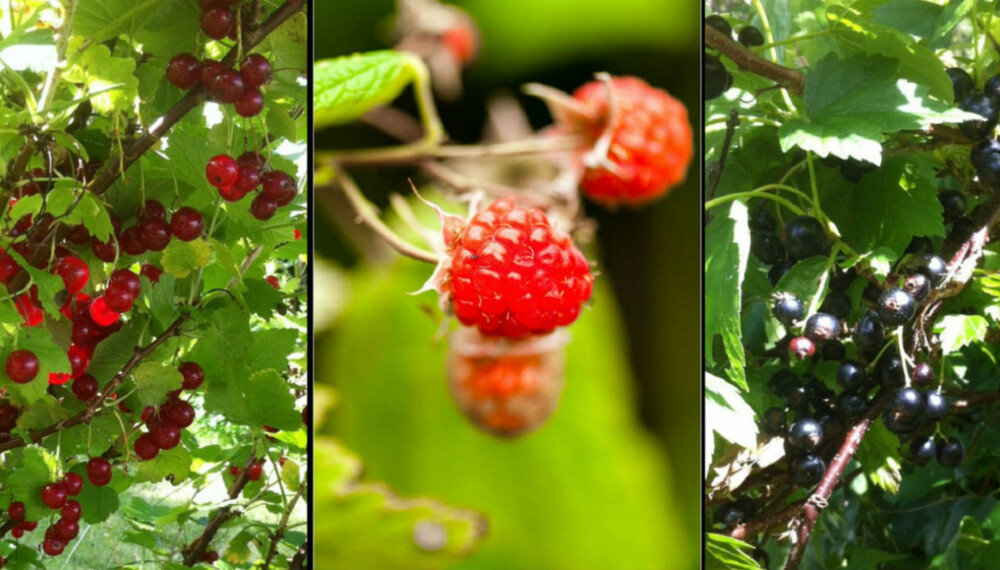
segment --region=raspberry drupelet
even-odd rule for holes
[[[518,206],[512,196],[496,200],[486,209],[474,215],[462,229],[450,239],[450,267],[441,286],[441,293],[448,296],[455,315],[462,324],[476,327],[485,335],[522,338],[532,334],[545,334],[575,321],[592,292],[593,278],[586,258],[573,244],[568,235],[552,227],[546,214],[538,209]]]

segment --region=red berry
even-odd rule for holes
[[[247,478],[251,481],[257,481],[261,478],[262,472],[262,468],[261,464],[257,463],[253,463],[248,467],[247,472]]]
[[[105,242],[100,241],[96,237],[92,237],[92,250],[94,254],[98,259],[107,263],[111,263],[114,262],[117,255],[117,245],[114,239],[110,238]]]
[[[254,87],[246,87],[239,98],[234,101],[234,108],[239,115],[243,117],[254,117],[262,112],[264,105],[264,97],[260,90]]]
[[[294,235],[293,233],[294,239],[296,241],[301,239],[301,232],[298,228],[294,229]]]
[[[257,188],[261,183],[260,169],[256,165],[239,163],[238,170],[238,177],[236,182],[231,188],[234,193],[238,193],[240,198]]]
[[[443,32],[440,37],[441,44],[450,53],[457,63],[464,65],[468,64],[475,56],[478,50],[478,40],[475,30],[467,26],[457,26]]]
[[[144,433],[137,438],[134,443],[134,452],[143,460],[150,460],[154,458],[158,455],[160,450],[154,441],[153,436],[148,433]]]
[[[79,474],[70,472],[65,475],[61,484],[69,496],[76,496],[82,491],[83,485],[83,479]],[[72,504],[80,505],[74,501],[69,501],[66,506],[68,507]]]
[[[79,401],[85,402],[97,395],[99,388],[98,384],[95,378],[89,374],[85,374],[75,380],[74,379],[71,389],[73,393]]]
[[[250,213],[259,220],[264,221],[271,219],[274,215],[279,204],[261,194],[255,197],[251,204]]]
[[[152,199],[147,199],[137,212],[137,219],[141,220],[152,219],[164,221],[166,220],[166,209],[160,201]]]
[[[587,260],[565,233],[552,228],[545,213],[538,209],[518,207],[513,197],[495,200],[487,209],[475,215],[455,237],[450,238],[451,266],[441,287],[442,294],[448,295],[455,314],[463,324],[476,327],[485,334],[519,338],[532,334],[545,334],[560,326],[570,325],[578,317],[583,303],[591,297],[593,280]]]
[[[209,90],[213,98],[222,103],[235,103],[243,94],[245,87],[243,80],[239,73],[231,69],[227,69],[219,72],[211,84]]]
[[[36,530],[38,525],[37,521],[25,521],[22,523],[22,527],[25,531],[30,532]]]
[[[201,20],[201,28],[204,33],[211,38],[216,40],[220,40],[226,37],[233,29],[235,18],[232,10],[224,6],[216,4],[209,7],[202,11]]]
[[[273,288],[277,290],[280,289],[280,284],[276,276],[267,276],[265,279],[266,282],[270,284]]]
[[[61,509],[65,504],[67,500],[67,492],[60,484],[50,483],[42,487],[41,496],[42,501],[51,509]]]
[[[206,176],[210,184],[218,188],[231,187],[237,181],[239,174],[239,168],[235,160],[231,157],[227,155],[217,155],[210,159],[206,166]]]
[[[63,520],[74,522],[78,521],[81,518],[82,510],[80,503],[74,500],[69,500],[61,511],[61,516]],[[80,484],[82,490],[82,478],[80,478]],[[79,474],[75,476],[79,478]],[[69,494],[73,495],[76,493],[71,493]]]
[[[251,167],[255,167],[259,176],[267,171],[267,160],[260,154],[253,151],[247,151],[238,157],[237,162],[240,167],[246,166]]]
[[[61,259],[55,266],[55,273],[60,276],[68,293],[73,296],[83,290],[89,280],[89,269],[86,263],[78,257],[68,256]]]
[[[118,321],[120,314],[109,307],[103,296],[97,298],[92,301],[89,308],[91,317],[98,326],[108,327]]]
[[[72,371],[71,376],[73,379],[79,378],[86,372],[90,359],[88,352],[79,346],[77,345],[71,345],[68,351],[68,356],[71,366]]]
[[[662,196],[685,179],[692,156],[692,134],[685,106],[661,89],[653,88],[644,81],[634,77],[617,77],[612,80],[614,103],[617,107],[618,123],[614,128],[607,158],[612,165],[587,166],[581,182],[584,193],[594,201],[612,207],[623,205],[635,206],[644,204]],[[603,134],[609,121],[615,113],[608,104],[607,85],[602,81],[593,81],[579,88],[574,94],[574,99],[582,105],[591,120],[582,130],[596,141]]]
[[[262,195],[276,202],[279,206],[288,204],[295,196],[297,191],[295,182],[291,175],[282,171],[273,171],[263,175],[261,180],[262,184]]]
[[[146,406],[143,411],[140,415],[140,420],[145,423],[149,424],[148,423],[153,417],[155,413],[155,409],[151,406]]]
[[[0,402],[0,432],[9,432],[16,427],[16,423],[19,417],[20,413],[19,409],[6,402]]]
[[[182,390],[194,390],[200,387],[204,380],[204,372],[201,366],[193,362],[186,362],[181,364],[178,370],[181,374],[183,378]]]
[[[53,557],[62,554],[66,544],[61,539],[54,537],[50,538],[46,538],[43,543],[43,551],[48,555]]]
[[[16,298],[15,303],[16,308],[28,327],[34,327],[40,325],[44,318],[44,313],[38,306],[37,299],[33,300],[29,294],[22,294]]]
[[[161,270],[154,266],[149,264],[143,264],[141,267],[140,274],[150,280],[151,283],[157,284],[162,274]]]
[[[236,183],[232,186],[224,187],[220,187],[219,190],[220,197],[227,202],[236,202],[242,199],[247,193],[238,189]]]
[[[202,556],[202,561],[212,565],[220,559],[220,555],[215,551],[206,551]]]
[[[199,237],[203,231],[204,223],[202,216],[197,210],[189,207],[182,207],[173,214],[170,225],[174,236],[182,241],[189,242]]]
[[[235,465],[230,467],[229,472],[233,477],[237,477],[240,474],[241,468]]]
[[[8,515],[12,521],[23,521],[26,513],[25,506],[23,502],[15,501],[10,504],[7,510]]]
[[[813,356],[815,352],[815,346],[812,340],[805,337],[794,337],[789,343],[789,351],[791,355],[801,360],[803,360]]]
[[[78,522],[67,520],[63,518],[59,520],[53,525],[55,537],[67,542],[71,541],[78,535],[79,529]]]
[[[128,255],[137,256],[144,254],[147,250],[140,226],[133,226],[125,229],[119,237],[119,242],[124,253]]]
[[[182,89],[189,89],[197,85],[200,81],[201,65],[197,58],[187,52],[174,56],[168,63],[166,72],[168,80],[172,85]]]
[[[226,68],[219,62],[211,59],[202,61],[200,81],[203,87],[207,89],[210,88],[218,74]]]
[[[90,459],[87,466],[87,476],[89,481],[96,486],[102,486],[106,485],[110,482],[112,475],[112,468],[110,462],[106,459],[102,457],[96,457]]]
[[[138,275],[127,269],[120,269],[113,272],[108,282],[108,289],[117,289],[126,291],[134,298],[138,297],[141,292],[141,281]]]
[[[174,448],[180,443],[181,437],[181,428],[174,424],[163,421],[155,426],[151,433],[154,444],[161,450],[168,450]]]
[[[161,417],[166,421],[182,429],[189,427],[193,422],[195,418],[195,412],[192,406],[187,402],[177,399],[170,399],[161,406],[160,413]]]
[[[271,78],[271,68],[270,63],[267,58],[259,54],[251,54],[244,59],[240,67],[240,72],[246,86],[251,87],[259,87],[269,82]]]
[[[158,252],[166,248],[169,243],[171,236],[169,225],[163,220],[147,218],[141,222],[139,226],[144,244],[149,251]]]
[[[6,363],[6,374],[14,383],[24,384],[30,382],[37,377],[39,371],[40,365],[38,358],[33,352],[21,349],[13,352],[8,356]]]

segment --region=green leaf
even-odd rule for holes
[[[154,459],[140,462],[137,470],[136,481],[159,482],[170,477],[170,481],[173,485],[177,485],[187,478],[191,472],[192,456],[185,446],[180,445],[172,449],[161,451]]]
[[[781,278],[775,287],[775,291],[793,294],[804,302],[807,307],[814,306],[818,307],[824,298],[830,282],[826,277],[829,269],[827,257],[818,256],[799,261]]]
[[[15,259],[21,267],[30,277],[33,284],[37,286],[38,292],[38,299],[46,313],[54,320],[62,320],[63,316],[60,312],[61,305],[57,300],[58,294],[65,289],[62,280],[59,276],[33,266],[15,250],[5,252]]]
[[[57,345],[48,330],[38,327],[29,329],[23,328],[19,331],[15,343],[7,344],[0,352],[0,362],[6,362],[8,355],[16,349],[22,349],[32,351],[39,360],[39,373],[33,380],[25,384],[15,384],[4,374],[0,374],[0,389],[6,389],[8,394],[15,402],[25,404],[33,404],[50,398],[46,391],[49,385],[49,374],[63,374],[71,372],[71,368],[66,350]]]
[[[183,382],[183,377],[176,369],[157,362],[145,362],[133,370],[132,377],[135,384],[135,394],[143,406],[156,406],[164,402],[169,392],[180,389]]]
[[[401,52],[385,50],[319,61],[314,65],[314,126],[318,129],[353,121],[374,107],[386,104],[396,98],[408,84],[414,81],[420,69],[425,69],[423,63],[414,56]]]
[[[730,380],[743,389],[747,390],[744,368],[745,360],[739,316],[741,312],[741,287],[749,254],[750,242],[746,206],[734,200],[726,217],[718,216],[707,226],[705,238],[706,249],[705,256],[705,356],[709,363],[715,365],[712,349],[714,336],[721,335],[729,362],[728,373]]]
[[[256,427],[267,425],[283,430],[295,430],[301,426],[301,415],[295,408],[295,399],[287,382],[275,370],[261,370],[253,373],[241,381],[231,381],[225,384],[219,383],[210,385],[205,408],[223,413],[236,422],[243,423]]]
[[[951,107],[940,99],[929,98],[927,87],[899,77],[898,63],[888,58],[871,55],[857,55],[842,59],[832,54],[807,71],[803,99],[808,119],[793,119],[780,126],[779,133],[782,150],[786,152],[795,147],[812,151],[823,157],[831,155],[846,159],[850,158],[881,164],[881,143],[885,134],[907,129],[922,129],[931,124],[960,122],[975,116]],[[941,67],[941,75],[947,78]]]
[[[270,132],[275,136],[282,137],[292,142],[297,142],[298,138],[298,133],[295,122],[284,107],[280,105],[269,105],[266,117],[266,124]]]
[[[760,570],[761,566],[749,555],[753,550],[753,546],[739,540],[723,535],[715,533],[705,533],[705,556],[706,570]]]
[[[901,479],[901,462],[898,439],[885,428],[882,422],[874,421],[862,441],[857,451],[856,458],[869,480],[883,490],[893,494],[898,492]]]
[[[756,449],[758,429],[754,411],[744,400],[739,389],[712,374],[706,373],[704,386],[705,394],[705,439],[714,438],[713,432],[717,433],[725,440],[748,449]],[[706,454],[705,462],[706,473],[712,462],[711,454]]]
[[[161,4],[162,0],[147,0],[143,1],[129,0],[88,0],[79,4],[73,14],[72,27],[73,35],[86,38],[92,42],[102,42],[116,37],[121,34],[133,34],[142,27],[154,10]]]
[[[235,565],[244,564],[249,561],[251,553],[249,544],[253,539],[253,535],[246,531],[242,531],[232,538],[229,542],[224,555],[224,559],[229,563]]]
[[[102,203],[91,192],[84,192],[76,206],[66,219],[66,224],[83,224],[91,235],[102,241],[107,241],[113,233],[113,227],[109,213]]]
[[[301,484],[300,476],[301,477],[299,464],[290,459],[286,459],[284,463],[280,468],[280,478],[289,491],[293,493],[297,492]]]
[[[977,315],[962,315],[947,315],[941,318],[935,323],[934,331],[940,338],[942,354],[946,355],[957,351],[975,342],[980,342],[984,340],[988,327],[988,322],[984,317]]]
[[[171,240],[170,244],[164,249],[161,260],[164,272],[182,280],[196,270],[205,267],[211,260],[212,252],[210,246],[203,238],[188,242],[177,240]]]
[[[92,44],[74,58],[72,67],[66,71],[65,78],[70,81],[83,82],[88,93],[100,93],[90,98],[91,103],[95,112],[108,116],[116,112],[130,112],[138,95],[138,80],[135,75],[135,60],[131,58],[113,57],[109,48],[102,44]],[[156,0],[146,0],[146,5],[154,5]],[[74,38],[73,42],[82,42],[82,38]],[[79,44],[71,47],[79,50]]]
[[[145,319],[133,319],[120,330],[98,344],[88,368],[88,373],[92,375],[102,386],[121,370],[124,365],[132,356],[146,325]]]
[[[36,445],[29,445],[24,448],[22,458],[17,467],[6,479],[5,488],[14,500],[21,501],[26,505],[26,520],[39,520],[51,510],[41,501],[40,493],[43,486],[48,483],[58,480],[60,460],[43,447]]]
[[[105,521],[119,509],[119,495],[111,485],[97,486],[87,483],[76,499],[81,504],[82,512],[82,520],[90,524],[95,525]],[[85,480],[87,475],[81,473]]]

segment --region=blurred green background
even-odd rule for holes
[[[450,403],[444,376],[444,341],[435,343],[436,324],[424,311],[435,302],[432,294],[409,297],[429,274],[429,267],[406,260],[372,264],[320,208],[316,218],[316,250],[329,265],[317,275],[317,307],[336,316],[318,332],[316,381],[336,386],[339,404],[322,431],[334,435],[364,461],[364,481],[382,481],[404,496],[428,496],[485,514],[491,527],[485,541],[472,556],[453,567],[465,569],[639,570],[697,568],[700,543],[700,316],[701,286],[699,156],[697,145],[687,181],[654,205],[638,211],[609,212],[588,203],[586,213],[598,223],[597,240],[586,253],[599,264],[595,305],[573,326],[562,405],[548,426],[515,442],[497,441],[474,430]],[[699,4],[656,0],[473,0],[454,2],[471,14],[483,33],[480,59],[463,75],[464,97],[438,106],[451,140],[471,144],[482,138],[486,98],[499,90],[518,95],[536,129],[552,122],[543,103],[518,94],[521,84],[537,81],[571,92],[598,71],[640,76],[686,103],[694,133],[701,132]],[[393,0],[331,1],[318,2],[315,11],[317,59],[391,47]],[[389,193],[406,191],[408,177],[422,178],[414,169],[352,169],[367,198],[384,207]],[[392,144],[392,140],[362,124],[318,132],[318,149],[347,148]],[[412,112],[411,96],[404,94],[398,106]]]

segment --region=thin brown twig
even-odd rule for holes
[[[288,525],[288,521],[296,503],[303,495],[306,488],[306,484],[302,484],[285,509],[277,528],[272,534],[269,547],[261,570],[269,570],[270,565],[277,553],[278,545],[284,537]]]
[[[705,42],[708,47],[718,50],[722,54],[728,57],[742,69],[772,80],[794,94],[801,94],[804,87],[804,76],[800,71],[782,66],[772,62],[749,50],[726,35],[709,25],[705,25]]]
[[[734,137],[736,128],[740,125],[739,113],[737,108],[733,108],[726,122],[726,132],[718,161],[715,165],[710,177],[708,189],[705,200],[711,200],[716,190],[722,175],[727,157]]]
[[[192,543],[184,553],[183,562],[184,566],[192,566],[200,561],[220,528],[226,522],[240,513],[231,505],[227,505],[217,510],[207,525],[201,536]],[[251,455],[235,479],[228,493],[228,497],[231,502],[237,498],[249,482],[248,473],[249,467],[257,461],[256,456]]]

